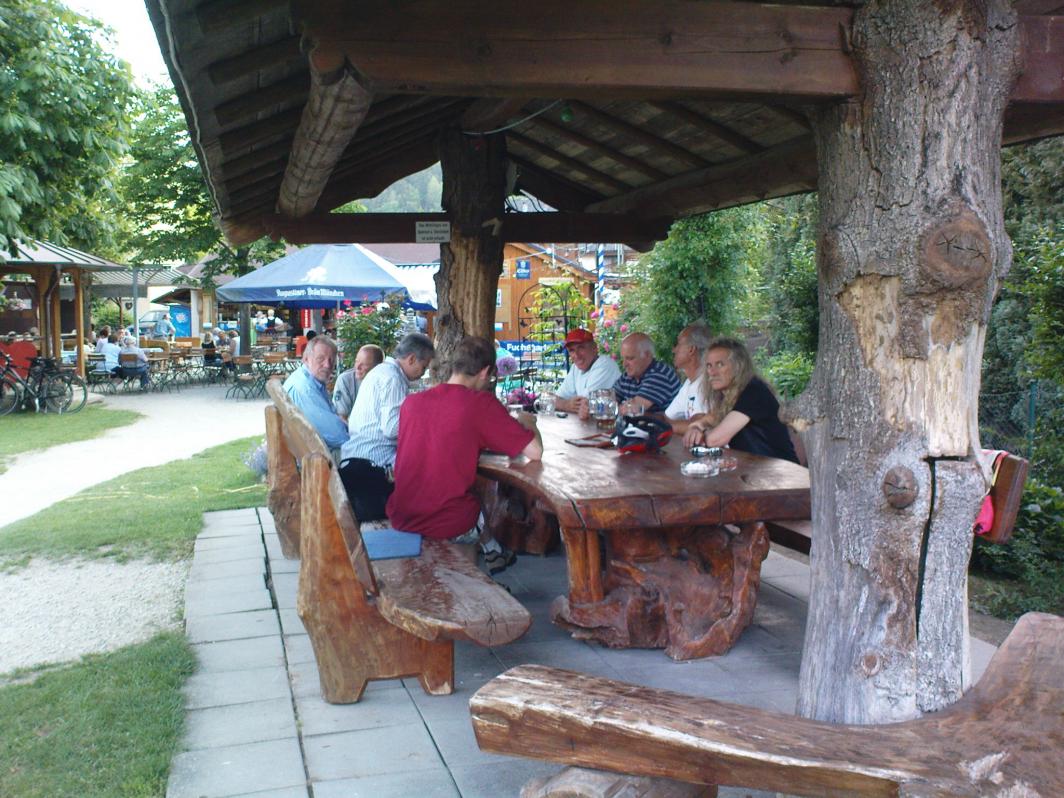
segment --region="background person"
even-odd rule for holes
[[[622,415],[637,415],[664,412],[680,390],[680,382],[671,368],[654,357],[653,345],[648,335],[637,332],[630,334],[623,339],[620,347],[623,367],[625,372],[612,387]]]
[[[136,366],[121,366],[123,376],[130,374],[139,376],[141,390],[148,389],[150,379],[148,375],[149,365],[146,353],[137,345],[136,340],[133,336],[128,335],[123,338],[120,355],[133,355],[136,359]]]
[[[705,368],[704,361],[708,346],[712,339],[709,328],[704,322],[696,322],[686,327],[679,333],[676,344],[673,349],[673,363],[678,372],[683,373],[686,378],[679,391],[665,411],[665,416],[677,434],[685,433],[691,421],[705,414],[707,405],[704,389]]]
[[[431,339],[421,333],[410,333],[401,339],[391,358],[368,372],[360,387],[348,422],[349,438],[342,448],[339,474],[359,521],[372,521],[386,518],[385,505],[394,487],[393,475],[399,431],[400,407],[409,392],[411,383],[421,378],[432,360],[434,349]]]
[[[337,414],[346,422],[356,399],[359,386],[367,373],[375,367],[384,361],[384,352],[380,347],[374,344],[368,344],[361,347],[357,352],[353,368],[346,370],[337,377],[332,397],[333,406]]]
[[[684,438],[685,445],[727,446],[754,454],[799,462],[787,429],[779,419],[779,403],[770,386],[757,375],[749,352],[743,343],[737,339],[721,337],[710,342],[706,358],[707,414],[690,424]]]
[[[612,388],[621,375],[619,368],[612,358],[600,355],[597,344],[592,334],[587,329],[577,328],[569,331],[565,339],[565,346],[569,353],[572,365],[557,393],[555,407],[561,411],[577,413],[581,419],[587,419],[589,415],[588,397],[592,391]]]
[[[171,340],[176,333],[176,329],[172,322],[169,314],[165,313],[156,323],[153,330],[153,336],[158,339],[162,339]]]

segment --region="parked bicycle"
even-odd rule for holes
[[[12,367],[13,359],[8,354],[0,352],[4,360],[4,367],[0,375],[0,415],[6,415],[17,409],[32,407],[37,412],[70,413],[79,411],[87,402],[88,389],[84,380],[73,372],[59,368],[53,359],[41,357],[32,358],[26,380]]]

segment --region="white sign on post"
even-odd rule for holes
[[[445,221],[417,221],[415,224],[415,237],[416,243],[450,243],[450,223]]]

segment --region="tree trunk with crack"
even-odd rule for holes
[[[443,176],[442,207],[451,216],[451,241],[441,245],[441,267],[435,278],[438,301],[435,343],[438,363],[446,363],[463,337],[471,334],[493,340],[498,280],[501,274],[504,241],[501,236],[501,222],[504,211],[507,165],[505,141],[503,135],[469,136],[456,128],[444,130],[440,137],[439,148]]]
[[[977,408],[984,334],[992,300],[1011,263],[1011,246],[1003,227],[1000,179],[1000,147],[1003,113],[1017,70],[1018,35],[1015,14],[1004,0],[986,2],[887,0],[867,4],[855,14],[852,45],[863,93],[852,102],[812,112],[819,162],[820,227],[818,244],[820,343],[816,368],[808,390],[787,409],[810,454],[815,535],[811,562],[813,582],[800,681],[799,714],[833,722],[875,723],[907,719],[957,700],[969,683],[966,569],[971,549],[971,527],[987,482],[978,454]]]

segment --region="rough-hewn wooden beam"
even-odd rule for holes
[[[294,139],[285,174],[279,193],[277,205],[281,213],[296,217],[303,216],[314,209],[334,167],[353,138],[372,103],[372,94],[361,85],[352,72],[345,69],[338,74],[324,75],[312,70],[310,94]]]
[[[615,129],[626,137],[640,142],[654,150],[664,151],[668,155],[697,168],[709,166],[710,162],[704,158],[670,141],[586,103],[573,101],[570,104],[574,112],[592,119],[605,126]]]
[[[223,162],[222,171],[227,180],[234,177],[240,176],[280,159],[285,160],[291,148],[291,138],[286,138],[242,156]]]
[[[703,132],[707,133],[746,154],[753,154],[763,151],[765,147],[728,127],[690,109],[678,102],[668,101],[649,102],[652,107],[677,118]]]
[[[1004,122],[1003,143],[1007,145],[1015,144],[1051,136],[1064,135],[1064,104],[1052,106],[1028,103],[1014,103],[1007,108]]]
[[[416,243],[416,223],[420,221],[451,221],[446,213],[358,213],[354,214],[315,214],[295,220],[277,215],[264,217],[263,226],[273,238],[283,238],[292,244],[333,243]],[[556,212],[537,213],[511,213],[503,215],[500,235],[508,242],[586,242],[615,241],[631,237],[658,241],[666,236],[671,221],[629,216]]]
[[[288,0],[209,0],[197,7],[195,11],[201,30],[208,35],[222,31],[234,26],[250,22],[266,14],[288,5]]]
[[[659,181],[668,178],[667,174],[648,164],[574,130],[554,122],[544,116],[539,116],[529,125],[542,129],[547,130],[558,137],[584,147],[589,150],[605,156],[619,164],[645,175],[655,181]]]
[[[301,57],[300,42],[301,36],[290,36],[272,43],[214,62],[207,67],[207,73],[212,83],[217,86],[233,81],[267,68]]]
[[[215,107],[214,112],[219,125],[224,127],[255,115],[269,108],[280,105],[302,106],[307,98],[310,81],[309,75],[305,73],[298,73],[259,89],[242,94]]]
[[[513,117],[522,115],[522,109],[529,99],[525,97],[517,98],[491,98],[474,101],[460,121],[461,128],[467,132],[485,132],[503,126]]]
[[[855,73],[842,47],[840,30],[849,27],[852,14],[848,9],[746,3],[618,0],[540,0],[532,11],[525,5],[474,0],[416,0],[404,3],[399,17],[393,3],[382,0],[360,3],[357,15],[349,12],[346,0],[294,0],[295,12],[312,38],[342,50],[373,84],[399,91],[446,93],[468,96],[604,97],[609,96],[688,96],[714,94],[767,94],[836,99],[856,91]]]
[[[590,191],[586,186],[571,181],[523,159],[516,157],[511,151],[508,158],[518,169],[517,187],[528,192],[540,200],[559,210],[576,212],[592,203],[605,199],[603,194]]]
[[[511,130],[505,134],[510,142],[518,145],[525,150],[529,150],[542,156],[557,161],[562,167],[582,174],[598,184],[607,186],[618,192],[627,192],[631,187],[623,182],[612,177],[569,156],[563,154],[542,143]]]
[[[680,217],[815,189],[817,180],[816,152],[811,138],[803,138],[756,155],[686,173],[656,184],[632,190],[624,195],[610,198],[588,206],[586,211],[597,213],[628,213],[638,215]]]
[[[1064,16],[1026,16],[1020,18],[1022,48],[1023,70],[1010,96],[1010,102],[1059,103],[1064,102]]]
[[[297,126],[302,115],[302,109],[297,108],[284,111],[261,120],[221,133],[218,137],[218,142],[224,156],[246,155],[251,147],[267,139],[282,136],[289,138],[293,129]]]

